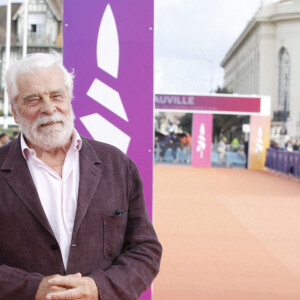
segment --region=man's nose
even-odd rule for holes
[[[51,101],[52,100],[48,98],[50,97],[44,97],[44,98],[41,105],[41,112],[46,114],[48,115],[52,115],[56,110],[55,104]]]

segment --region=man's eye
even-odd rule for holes
[[[60,94],[53,94],[52,97],[55,98],[62,98],[64,97]]]
[[[39,99],[40,98],[32,98],[27,100],[27,104],[33,105],[34,104],[38,103]]]
[[[58,100],[62,100],[63,99],[62,95],[58,94],[55,94],[54,96],[53,94],[53,98]]]

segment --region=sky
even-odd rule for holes
[[[175,94],[206,94],[212,91],[215,91],[218,86],[223,86],[223,69],[220,65],[226,54],[252,18],[260,6],[262,0],[155,0],[154,35],[154,89],[155,93]]]

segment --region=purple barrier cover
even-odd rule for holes
[[[300,153],[293,153],[294,159],[294,175],[300,177]]]
[[[267,156],[265,166],[274,170],[288,174],[292,174],[296,176],[300,177],[300,153],[298,152],[292,152],[277,150],[269,148],[268,150],[267,148]]]
[[[283,165],[284,167],[283,160],[283,154],[284,154],[281,150],[279,153],[278,151],[277,159],[277,163],[276,161],[277,166],[277,170],[281,172],[285,172],[284,171]]]
[[[277,156],[278,152],[277,150],[273,150],[272,153],[272,161],[271,166],[272,164],[273,169],[277,170]]]
[[[289,162],[289,152],[284,152],[283,155],[283,167],[282,165],[283,171],[284,173],[288,174],[290,173]]]
[[[270,147],[268,150],[267,148],[266,155],[266,159],[265,166],[268,168],[272,168],[272,150]]]

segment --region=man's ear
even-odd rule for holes
[[[15,106],[12,102],[11,106],[11,110],[14,118],[15,123],[19,124],[18,123],[17,114],[15,107]]]

